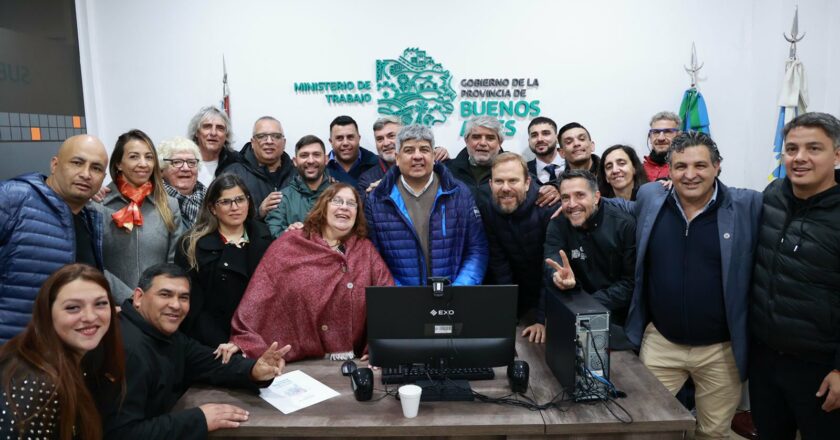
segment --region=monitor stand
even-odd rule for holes
[[[473,401],[474,397],[468,380],[455,380],[445,379],[443,380],[419,380],[414,383],[423,389],[421,396],[421,401]]]

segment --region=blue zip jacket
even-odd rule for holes
[[[0,345],[4,343],[24,329],[30,320],[34,301],[43,282],[54,272],[66,264],[74,263],[76,246],[73,214],[66,202],[46,184],[44,174],[30,173],[0,183]],[[101,214],[86,207],[81,211],[94,242],[94,253],[98,268],[102,271],[102,242],[103,236]]]
[[[439,180],[439,186],[432,209],[429,226],[430,236],[429,240],[431,272],[435,277],[448,277],[454,285],[479,285],[484,277],[488,261],[488,245],[480,213],[468,188],[462,183],[456,180],[445,166],[435,163],[434,170]],[[370,238],[389,267],[397,285],[427,285],[425,259],[417,236],[397,185],[399,181],[400,171],[395,165],[387,172],[379,186],[371,192],[365,204],[365,215],[370,227]]]

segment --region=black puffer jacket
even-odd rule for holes
[[[262,202],[271,192],[281,190],[287,186],[292,176],[297,173],[289,155],[285,152],[282,153],[280,166],[275,173],[269,172],[267,168],[259,163],[249,141],[240,151],[241,160],[225,167],[221,172],[234,174],[240,177],[248,188],[251,194],[251,200],[257,210]]]
[[[793,355],[805,360],[840,368],[840,186],[836,186],[804,201],[798,200],[793,195],[790,180],[775,180],[765,190],[763,196],[763,214],[754,270],[750,312],[751,332],[754,338],[775,350]],[[840,171],[835,171],[835,179],[840,183]]]
[[[557,207],[538,207],[536,203],[539,189],[536,179],[532,179],[525,201],[513,212],[509,214],[503,213],[493,199],[488,185],[479,190],[484,193],[478,203],[488,240],[490,257],[484,283],[494,285],[515,284],[519,285],[518,314],[520,318],[528,311],[538,306],[542,284],[543,246],[550,217]]]

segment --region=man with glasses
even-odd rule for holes
[[[283,196],[280,190],[286,186],[294,174],[295,168],[290,157],[284,152],[286,141],[281,123],[276,119],[270,116],[264,116],[255,121],[251,142],[247,143],[240,152],[242,156],[242,161],[229,166],[222,171],[235,174],[243,180],[248,188],[255,204],[259,204],[258,212],[259,218],[264,219],[269,212],[278,206]]]
[[[488,245],[480,215],[470,190],[443,165],[434,161],[434,137],[430,128],[419,125],[410,125],[401,129],[396,140],[396,166],[389,170],[375,189],[370,192],[364,206],[366,218],[370,228],[369,236],[388,266],[397,285],[426,285],[429,277],[446,277],[455,285],[476,285],[482,282],[488,262]]]
[[[201,155],[199,148],[193,141],[182,137],[175,138],[163,141],[158,146],[158,152],[164,185],[166,193],[177,200],[182,214],[181,218],[185,229],[189,229],[195,222],[202,202],[206,194],[206,186],[198,180],[201,163],[200,159]]]
[[[360,146],[360,136],[357,122],[349,116],[343,115],[335,118],[330,124],[330,135],[329,139],[332,149],[330,153],[327,168],[331,176],[341,182],[347,183],[356,188],[360,175],[378,164],[378,158],[376,154]]]
[[[649,181],[664,180],[670,179],[669,174],[669,166],[667,162],[667,154],[673,140],[680,132],[681,118],[675,113],[666,111],[662,111],[651,117],[650,128],[648,134],[648,145],[650,150],[650,154],[644,158],[644,163],[643,165]]]

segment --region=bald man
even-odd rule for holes
[[[66,140],[51,161],[50,176],[34,173],[22,175],[0,183],[0,345],[18,333],[29,323],[33,303],[41,285],[49,275],[64,265],[76,262],[89,264],[102,270],[102,216],[85,205],[102,185],[107,167],[107,153],[101,141],[90,135],[78,135]]]

